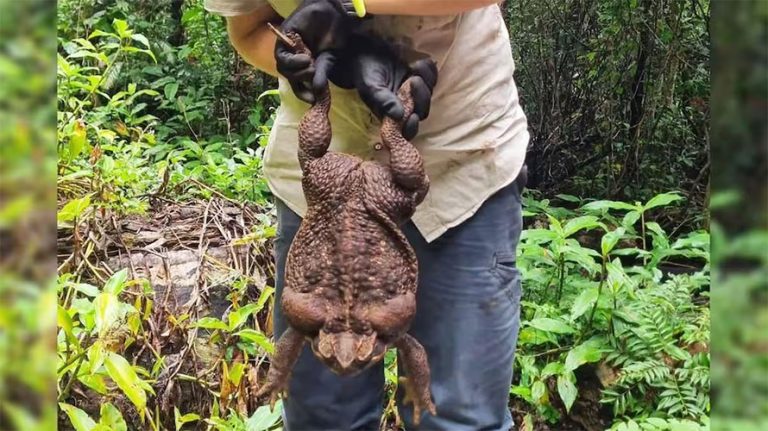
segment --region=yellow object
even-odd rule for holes
[[[352,0],[352,2],[354,9],[356,13],[359,18],[363,18],[366,14],[366,9],[365,5],[364,0]]]

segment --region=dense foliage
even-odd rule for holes
[[[171,429],[268,430],[279,428],[279,404],[274,412],[253,396],[272,350],[270,317],[273,299],[270,241],[275,233],[271,200],[260,166],[273,111],[273,82],[249,70],[228,46],[223,21],[204,12],[200,1],[91,1],[60,1],[58,54],[59,248],[57,368],[60,427],[79,430]],[[519,80],[535,137],[530,156],[539,187],[525,196],[526,226],[519,249],[518,264],[526,284],[511,406],[521,429],[648,430],[707,430],[709,411],[709,236],[703,210],[706,179],[706,43],[702,40],[708,8],[705,4],[648,6],[643,2],[528,2],[509,2],[509,25],[521,58]],[[171,244],[136,246],[137,237],[125,236],[120,220],[162,220],[169,208],[188,213],[203,207],[194,217],[200,234],[191,247],[179,238],[176,248],[197,250],[202,263],[224,268],[223,312],[218,314],[203,306],[212,296],[203,269],[196,270],[202,286],[186,303],[174,304],[130,258],[133,248],[166,256]],[[249,265],[226,264],[204,252],[209,224],[230,248],[248,247]],[[397,385],[395,356],[386,357],[387,395],[383,429],[400,426],[392,396]],[[232,232],[226,224],[230,206],[248,216],[245,228]],[[590,199],[554,193],[574,190]],[[130,256],[115,268],[115,254]],[[670,7],[676,20],[661,19]]]
[[[679,190],[688,198],[688,205],[676,222],[698,227],[705,221],[709,172],[709,2],[705,0],[682,1],[628,0],[584,0],[554,1],[506,0],[505,11],[517,64],[516,79],[533,134],[528,156],[534,187],[543,190],[622,199],[649,199],[660,190]]]

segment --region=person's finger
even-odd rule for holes
[[[411,65],[411,73],[422,78],[427,86],[430,90],[434,89],[437,82],[438,74],[436,63],[430,59],[423,59],[415,62]]]
[[[359,93],[365,104],[379,117],[387,116],[396,120],[401,120],[405,114],[403,105],[395,94],[387,88],[380,86],[368,87]]]
[[[410,78],[411,82],[411,93],[414,103],[414,108],[413,112],[422,120],[427,118],[430,110],[432,93],[431,90],[424,81],[421,76],[413,76]]]
[[[306,83],[302,81],[297,81],[289,80],[290,85],[293,91],[297,98],[309,104],[313,104],[315,100],[314,94]]]
[[[409,141],[413,139],[417,134],[419,127],[419,117],[415,114],[411,114],[408,118],[404,123],[402,130],[403,137]]]
[[[308,68],[312,66],[312,58],[306,54],[296,54],[285,51],[276,53],[276,62],[280,72],[284,71],[289,72]]]
[[[335,55],[332,52],[326,51],[320,54],[315,61],[315,72],[312,81],[312,87],[315,93],[323,91],[328,85],[328,78],[331,71],[337,60]]]

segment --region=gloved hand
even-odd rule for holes
[[[429,114],[432,92],[437,81],[437,68],[435,62],[430,59],[422,59],[409,66],[397,57],[395,52],[383,41],[366,36],[354,35],[352,41],[355,45],[352,49],[351,70],[353,84],[362,99],[375,115],[381,118],[385,115],[396,120],[403,120],[404,108],[397,95],[397,91],[404,81],[410,77],[415,77],[412,83],[412,94],[414,101],[414,112],[403,123],[403,136],[410,141],[418,132],[419,122],[427,118]]]
[[[288,80],[296,96],[300,99],[310,104],[314,102],[312,87],[319,88],[327,83],[328,76],[343,71],[343,68],[332,68],[337,62],[337,54],[346,48],[351,28],[355,25],[355,19],[348,14],[342,0],[304,0],[298,7],[280,26],[281,32],[297,32],[312,54],[319,57],[320,53],[328,52],[314,63],[308,55],[294,53],[291,48],[279,39],[276,44],[275,55],[278,72]],[[340,76],[339,81],[346,79]]]

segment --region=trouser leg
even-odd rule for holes
[[[406,225],[406,235],[414,246],[419,260],[419,285],[417,299],[417,312],[410,332],[426,349],[432,377],[431,386],[438,416],[422,415],[419,430],[473,431],[486,430],[509,430],[513,423],[508,404],[515,348],[519,328],[521,285],[519,273],[515,267],[515,252],[522,225],[520,197],[517,184],[513,183],[487,200],[473,217],[449,231],[432,243],[426,243],[412,224]],[[409,429],[414,429],[411,408],[400,403],[400,408]]]

